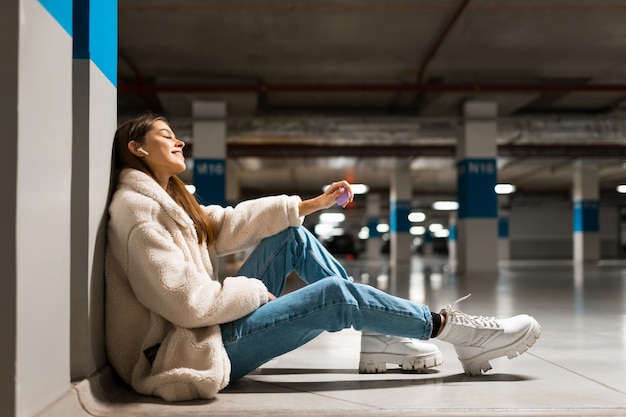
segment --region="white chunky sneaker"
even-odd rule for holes
[[[466,375],[475,376],[492,369],[489,360],[505,356],[511,359],[525,352],[534,344],[541,334],[541,327],[533,317],[524,314],[505,319],[496,319],[492,317],[472,316],[452,309],[455,304],[469,297],[471,294],[456,301],[440,312],[445,316],[445,326],[436,338],[453,344]]]
[[[393,363],[401,366],[403,370],[414,371],[423,371],[428,368],[434,367],[442,364],[442,358],[441,353],[435,344],[422,342],[415,339],[370,333],[363,332],[361,339],[361,349],[359,367],[359,373],[384,373],[387,369],[387,363]]]

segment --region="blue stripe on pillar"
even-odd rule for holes
[[[573,214],[573,222],[574,232],[599,232],[599,205],[598,200],[578,200],[574,201]]]
[[[73,45],[73,59],[89,59],[89,0],[74,0],[73,5],[73,26],[74,30]]]
[[[507,239],[509,236],[509,221],[508,217],[499,217],[498,220],[498,238],[503,239]]]
[[[194,184],[196,187],[196,196],[202,204],[214,204],[226,206],[225,189],[225,159],[202,159],[198,158],[194,160]]]
[[[404,201],[399,200],[395,201],[390,201],[390,228],[391,232],[396,233],[409,233],[411,225],[411,223],[408,218],[411,208],[411,201]]]
[[[372,238],[378,237],[381,235],[380,234],[377,228],[379,223],[379,221],[378,217],[368,217],[367,225],[369,233],[369,237]]]
[[[72,18],[72,0],[39,0],[39,2],[48,12],[63,28],[71,37],[73,33]]]
[[[450,224],[449,229],[450,234],[449,235],[449,241],[456,241],[457,239],[457,228],[455,224]]]
[[[73,22],[75,30],[73,55],[74,59],[90,59],[113,85],[117,88],[117,48],[118,38],[117,15],[117,0],[75,0],[73,4]]]
[[[90,58],[94,63],[114,86],[117,87],[118,27],[118,5],[116,0],[91,0],[91,9],[89,22],[90,30],[90,36],[89,40],[90,48]]]
[[[459,218],[497,218],[498,205],[497,204],[497,195],[494,188],[497,182],[497,175],[496,162],[495,158],[484,158],[482,159],[466,159],[458,161],[457,166],[458,181],[457,182],[457,198],[459,205],[458,214]]]

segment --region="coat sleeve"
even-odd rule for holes
[[[301,197],[281,195],[280,196],[266,197],[242,202],[234,207],[228,207],[206,206],[205,210],[215,225],[217,234],[215,245],[216,252],[220,256],[239,251],[257,244],[264,238],[274,235],[287,228],[301,226],[304,219],[299,215],[298,205]]]
[[[128,267],[128,278],[133,291],[140,302],[149,309],[176,325],[187,328],[201,327],[233,321],[250,313],[268,301],[267,289],[263,283],[256,279],[237,277],[228,278],[222,283],[212,279],[205,271],[201,271],[185,254],[168,231],[154,222],[147,222],[139,225],[130,232],[128,246],[129,256]]]

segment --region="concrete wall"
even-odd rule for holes
[[[534,197],[520,197],[516,196],[511,203],[509,222],[511,259],[571,259],[573,255],[573,232],[572,201],[566,197],[552,197],[548,196]],[[600,259],[619,257],[619,207],[618,202],[600,200]]]

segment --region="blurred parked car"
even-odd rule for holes
[[[344,235],[335,236],[328,239],[323,243],[328,250],[328,251],[334,255],[346,255],[346,257],[356,259],[360,251],[357,245],[356,239],[352,236],[347,234],[342,234]]]

